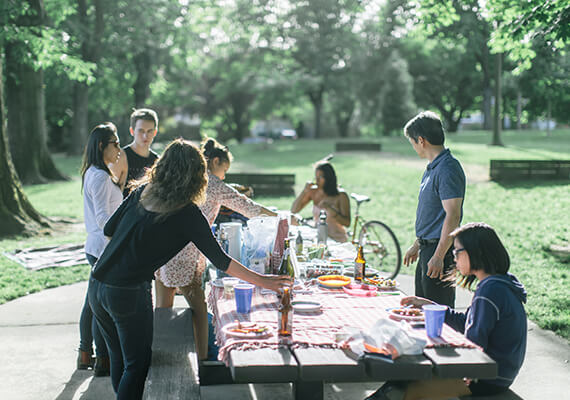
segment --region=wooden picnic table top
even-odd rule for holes
[[[392,362],[366,357],[360,360],[348,351],[328,346],[293,346],[287,347],[269,346],[259,348],[254,345],[233,348],[227,352],[226,362],[236,383],[268,383],[293,382],[295,397],[301,399],[323,399],[323,382],[350,382],[400,380],[415,380],[435,378],[494,378],[497,373],[497,364],[479,348],[447,347],[426,348],[422,355],[412,356],[402,355]],[[230,315],[228,301],[223,297],[222,290],[213,288],[209,298],[210,304],[214,310],[214,323],[217,329],[235,317],[244,319],[242,315]],[[264,296],[256,300],[262,305],[246,316],[244,320],[256,321],[256,312],[263,321],[267,321],[271,301]],[[344,301],[342,296],[334,296],[335,308]],[[399,302],[400,296],[385,296],[388,301]],[[354,299],[346,298],[347,306],[354,307]],[[293,344],[295,342],[295,322],[294,324]],[[275,327],[277,322],[277,311],[275,310]],[[261,295],[257,290],[254,298]],[[227,342],[218,344],[223,347]]]

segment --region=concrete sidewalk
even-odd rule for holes
[[[0,306],[0,342],[2,346],[2,355],[0,363],[0,399],[21,400],[55,399],[60,400],[101,400],[114,398],[109,377],[94,379],[91,371],[79,371],[75,369],[79,336],[78,320],[86,291],[87,282],[47,290],[18,299]],[[542,330],[530,322],[525,364],[511,389],[523,399],[568,399],[568,384],[570,380],[570,346],[568,342],[547,331]],[[202,387],[202,398],[206,400],[224,398],[239,400],[292,399],[291,386],[287,384],[263,385],[225,385]],[[326,384],[325,393],[327,399],[362,399],[380,385],[376,382],[351,384]],[[470,294],[462,289],[458,294],[457,307],[464,307],[470,303]],[[399,276],[404,292],[412,293],[412,278],[405,276]],[[180,296],[176,296],[175,307],[186,307],[185,300]]]

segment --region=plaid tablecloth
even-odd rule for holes
[[[338,344],[335,340],[337,334],[347,333],[352,327],[365,331],[371,328],[380,317],[389,317],[388,309],[399,306],[403,295],[381,294],[375,297],[358,297],[349,295],[341,290],[329,290],[315,287],[312,294],[295,295],[294,300],[308,300],[319,301],[323,307],[320,313],[293,313],[293,333],[292,342],[287,345],[279,342],[277,335],[278,301],[276,294],[255,288],[252,300],[252,311],[248,314],[237,314],[234,298],[224,298],[222,288],[212,287],[208,299],[209,305],[213,311],[217,342],[220,347],[218,359],[228,364],[228,353],[234,349],[244,350],[250,348],[255,348],[288,346],[292,348],[303,347],[322,347],[337,348]],[[256,322],[271,327],[273,334],[265,339],[248,340],[240,339],[224,334],[222,327],[237,320],[244,322]],[[478,347],[449,326],[444,325],[442,337],[433,339],[426,336],[428,343],[427,347],[462,347],[473,348]],[[425,329],[419,329],[417,334],[425,334]]]

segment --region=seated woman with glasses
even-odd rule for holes
[[[469,223],[453,231],[451,235],[454,239],[454,256],[457,269],[461,275],[458,281],[459,286],[470,288],[476,279],[478,283],[470,306],[464,313],[450,309],[446,310],[445,323],[466,336],[470,340],[481,347],[498,365],[498,376],[493,379],[470,380],[438,379],[401,384],[388,382],[368,399],[443,399],[466,395],[475,397],[492,395],[506,392],[519,372],[525,356],[527,336],[527,319],[523,304],[526,303],[526,291],[516,277],[508,272],[510,267],[510,258],[494,229],[483,223]],[[420,297],[411,296],[401,300],[402,305],[410,305],[418,308],[426,304],[435,304],[431,301]]]

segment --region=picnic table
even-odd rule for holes
[[[311,299],[320,301],[323,309],[318,313],[294,314],[293,336],[291,342],[285,344],[280,342],[276,334],[278,301],[276,294],[256,288],[252,301],[252,311],[248,314],[237,314],[234,299],[224,297],[223,289],[213,286],[207,299],[213,311],[217,342],[220,347],[219,359],[229,366],[234,383],[270,383],[293,382],[295,399],[322,399],[324,382],[346,382],[429,379],[434,378],[494,378],[497,373],[497,364],[479,348],[462,335],[445,324],[441,338],[433,339],[427,338],[428,344],[422,355],[398,357],[394,360],[372,357],[357,358],[350,352],[341,348],[335,338],[337,334],[342,334],[349,326],[365,330],[369,329],[379,317],[388,317],[390,308],[399,306],[403,294],[391,292],[372,297],[357,297],[346,294],[341,290],[312,287]],[[272,327],[274,333],[265,339],[246,340],[227,335],[222,328],[236,320],[257,322]]]

